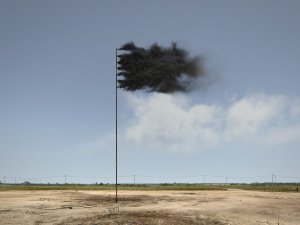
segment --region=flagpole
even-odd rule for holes
[[[116,97],[115,102],[116,112],[115,116],[116,126],[116,144],[115,148],[116,152],[116,157],[115,161],[116,165],[116,172],[115,189],[116,191],[115,196],[116,194],[115,198],[116,204],[118,201],[118,193],[117,195],[118,188],[117,190],[118,182],[118,95],[117,90],[118,86],[117,77],[117,73],[118,67],[117,69],[118,63],[118,59],[117,61],[118,54],[118,50],[116,47],[116,79],[115,96]]]

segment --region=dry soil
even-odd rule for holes
[[[278,193],[236,190],[229,190],[225,191],[119,191],[119,203],[114,203],[114,191],[6,191],[0,192],[0,225],[37,225],[41,224],[70,225],[111,225],[115,224],[122,225],[162,225],[166,224],[175,225],[181,225],[185,224],[192,225],[196,224],[203,225],[250,225],[254,224],[285,225],[300,225],[300,193]]]

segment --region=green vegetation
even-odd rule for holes
[[[258,184],[201,184],[184,184],[172,183],[174,184],[167,183],[162,184],[135,184],[137,185],[129,184],[122,184],[118,185],[118,190],[184,190],[188,191],[193,190],[226,190],[231,189],[254,190],[258,191],[279,192],[299,192],[299,183],[277,183],[272,185],[268,183]],[[114,190],[116,185],[110,184],[94,184],[90,185],[84,184],[32,184],[28,182],[21,184],[0,184],[0,191],[19,190]]]

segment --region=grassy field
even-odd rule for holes
[[[198,184],[171,184],[167,183],[165,184],[138,184],[134,185],[130,184],[122,184],[118,185],[118,190],[188,190],[220,190],[235,189],[252,190],[274,192],[299,192],[300,183],[260,184]],[[114,190],[116,185],[110,184],[95,184],[91,185],[81,184],[0,184],[0,191],[19,190]]]

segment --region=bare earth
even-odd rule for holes
[[[235,190],[230,190],[226,191],[119,191],[120,199],[118,204],[114,203],[114,191],[6,191],[0,192],[0,225],[13,225],[34,225],[45,224],[68,225],[110,225],[114,224],[123,225],[162,225],[166,224],[175,225],[181,225],[185,224],[192,225],[196,224],[203,225],[221,225],[225,224],[236,225],[268,224],[275,225],[300,225],[300,193],[277,193]]]

